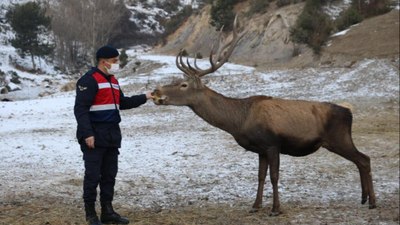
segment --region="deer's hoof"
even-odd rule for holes
[[[272,217],[274,216],[277,216],[281,214],[281,212],[277,211],[279,212],[270,211],[272,212],[268,215]]]
[[[369,204],[369,209],[375,209],[377,207],[376,204]]]
[[[367,202],[367,198],[362,198],[361,204],[365,204]]]
[[[248,212],[251,213],[255,213],[259,211],[261,209],[259,208],[253,208],[255,207],[251,208],[252,209]]]

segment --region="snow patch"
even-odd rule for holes
[[[255,195],[257,180],[257,157],[254,153],[246,152],[238,146],[230,135],[211,126],[194,114],[189,108],[169,106],[159,107],[150,102],[138,108],[121,112],[122,118],[121,127],[124,137],[121,151],[116,194],[116,200],[130,206],[153,207],[155,202],[162,207],[170,207],[201,202],[230,203],[240,200],[251,202]],[[0,102],[0,142],[1,150],[0,175],[2,179],[2,195],[9,192],[17,193],[35,190],[36,194],[71,197],[78,199],[81,197],[81,185],[67,185],[69,180],[81,180],[83,176],[82,154],[75,138],[76,124],[73,113],[74,92],[67,92],[36,99],[11,102]],[[350,68],[289,70],[279,70],[263,73],[257,72],[254,68],[227,63],[217,73],[204,77],[209,87],[230,97],[245,97],[253,95],[266,95],[284,98],[329,101],[344,100],[354,103],[361,99],[377,98],[381,101],[398,100],[399,86],[398,70],[383,60],[365,60]],[[298,171],[290,166],[297,161],[291,157],[282,156],[282,171],[280,189],[283,201],[290,199],[305,201],[317,201],[328,206],[333,199],[342,198],[353,198],[358,200],[359,192],[353,190],[350,186],[345,188],[333,185],[325,187],[325,191],[321,194],[317,186],[311,184],[318,179],[331,179],[329,174],[314,168]],[[157,61],[165,66],[147,74],[136,74],[123,79],[123,86],[146,84],[149,80],[151,84],[167,84],[173,76],[182,76],[175,66],[175,57],[139,53],[136,58]],[[398,182],[394,179],[392,183],[386,181],[385,186],[378,186],[377,190],[390,193],[398,191]],[[294,190],[284,182],[298,183],[306,173],[310,184],[304,189],[304,183],[296,185]],[[329,165],[323,151],[314,155],[314,158],[322,154],[320,161],[322,167]],[[203,67],[208,65],[207,60],[198,62]],[[266,189],[266,195],[270,196],[272,189]],[[126,93],[126,95],[138,94],[134,92]],[[350,192],[337,192],[346,189]],[[300,197],[297,193],[301,193],[305,196]],[[348,179],[339,177],[342,181]]]

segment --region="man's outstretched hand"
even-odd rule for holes
[[[146,98],[149,99],[154,99],[154,97],[151,91],[147,91],[149,92],[146,92]]]

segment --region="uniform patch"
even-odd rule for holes
[[[78,86],[79,90],[82,91],[86,90],[88,88],[80,85],[78,85]]]

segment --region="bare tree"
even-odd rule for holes
[[[55,35],[56,49],[56,58],[58,61],[58,63],[63,70],[67,70],[69,68],[75,68],[77,65],[77,56],[84,52],[83,46],[83,42],[81,36],[80,18],[79,20],[79,16],[83,15],[76,10],[80,8],[81,1],[77,0],[63,0],[57,3],[59,4],[53,6],[50,11],[52,19],[52,29]]]
[[[60,0],[51,7],[52,25],[54,33],[56,37],[57,47],[57,57],[60,61],[61,65],[66,66],[75,66],[79,56],[90,58],[92,64],[95,64],[95,53],[96,49],[103,45],[108,43],[116,24],[119,22],[126,8],[122,0],[88,0],[84,1],[78,0]]]

